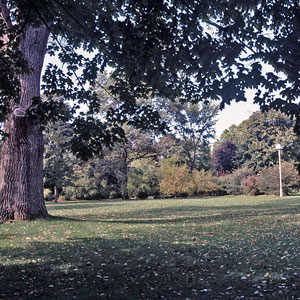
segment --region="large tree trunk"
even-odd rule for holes
[[[31,105],[33,97],[40,97],[40,82],[41,72],[45,55],[49,33],[47,26],[41,25],[37,27],[28,26],[24,28],[21,35],[20,50],[31,68],[31,72],[19,75],[21,90],[20,101],[15,101],[12,105],[12,111],[4,125],[4,130],[8,135],[3,144],[1,152],[0,179],[0,221],[19,220],[29,220],[48,216],[43,197],[43,136],[39,125],[34,121],[28,119],[26,112]]]

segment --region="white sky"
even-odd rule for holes
[[[216,138],[219,138],[224,130],[229,128],[233,124],[237,125],[251,116],[253,112],[259,111],[259,105],[253,103],[253,99],[255,91],[251,90],[246,92],[247,102],[233,102],[229,104],[231,105],[226,105],[224,109],[218,114],[216,126]]]

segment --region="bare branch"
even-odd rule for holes
[[[12,22],[10,16],[10,9],[7,7],[6,2],[5,0],[0,0],[0,10],[1,8],[0,19],[1,17],[4,21],[7,27],[7,28],[11,28],[12,26]]]

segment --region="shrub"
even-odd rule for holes
[[[74,185],[76,186],[68,186],[63,188],[64,190],[64,196],[69,199],[100,199],[103,197],[102,196],[98,188],[92,186],[88,187],[89,186]]]
[[[109,199],[114,199],[123,197],[122,196],[122,195],[120,191],[111,191],[108,196]]]
[[[272,194],[279,195],[279,165],[273,165],[275,166],[262,168],[259,173],[258,187],[261,192],[265,194]],[[283,190],[284,194],[288,195],[294,193],[299,190],[299,182],[300,178],[297,170],[293,163],[283,162],[282,165],[282,180]]]
[[[132,164],[132,168],[129,174],[128,181],[128,192],[129,196],[138,197],[136,198],[144,199],[149,196],[153,196],[158,195],[159,188],[158,187],[157,168],[152,160],[144,159],[137,161]]]
[[[99,182],[99,186],[101,194],[101,197],[105,199],[110,198],[108,199],[113,199],[122,197],[122,193],[121,192],[120,187],[116,179],[117,178],[112,177],[111,178],[107,178],[103,179]]]
[[[161,178],[159,182],[160,192],[166,196],[170,196],[189,195],[193,194],[195,188],[192,176],[189,172],[188,167],[185,165],[180,166],[164,164],[160,169]]]
[[[76,165],[73,169],[74,174],[72,183],[63,187],[62,195],[63,195],[68,199],[97,199],[108,198],[113,197],[109,194],[120,194],[120,190],[119,186],[115,183],[116,179],[111,176],[106,178],[102,178],[101,174],[94,165],[82,164],[84,165]]]
[[[44,197],[45,201],[51,201],[55,199],[55,197],[51,190],[49,189],[44,189]]]
[[[244,194],[249,194],[253,196],[260,194],[260,191],[258,187],[258,179],[259,177],[255,175],[250,175],[252,176],[249,176],[242,181],[241,185],[243,193]]]
[[[243,187],[242,183],[247,177],[255,175],[253,170],[248,168],[242,168],[236,170],[230,174],[219,178],[220,183],[222,184],[227,193],[228,194],[235,195],[239,195],[243,194]]]
[[[217,182],[216,177],[215,179],[210,171],[199,170],[201,171],[194,171],[193,174],[194,190],[196,194],[218,194],[221,188],[221,187]]]
[[[101,188],[98,175],[95,171],[92,164],[90,165],[84,163],[81,165],[75,165],[73,168],[73,178],[72,182],[68,185],[62,187],[63,191],[63,196],[64,194],[67,198],[84,199],[97,199],[101,198]]]

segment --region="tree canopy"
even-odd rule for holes
[[[160,115],[165,122],[169,130],[177,140],[176,144],[177,152],[187,163],[191,172],[195,169],[200,169],[205,166],[204,154],[207,150],[209,156],[210,151],[208,146],[210,139],[214,139],[215,131],[214,127],[216,123],[216,118],[218,110],[218,106],[214,104],[210,104],[200,103],[196,104],[186,103],[182,103],[178,100],[172,101],[165,99],[158,99],[157,104],[159,107]]]
[[[299,51],[300,42],[298,38],[300,29],[299,19],[300,7],[298,1],[280,0],[269,0],[267,1],[228,1],[225,9],[217,23],[218,33],[226,40],[232,40],[233,47],[241,50],[238,59],[237,57],[232,61],[231,72],[235,73],[236,77],[230,78],[228,82],[237,88],[238,84],[243,87],[256,88],[257,90],[254,102],[259,104],[262,110],[267,110],[271,108],[284,112],[291,117],[296,117],[295,129],[299,132],[299,105],[297,101],[300,94],[299,75],[300,68]],[[248,9],[244,8],[248,5]]]
[[[219,62],[231,49],[226,44],[221,44],[213,37],[205,32],[201,19],[205,19],[209,13],[213,13],[210,7],[206,7],[201,1],[195,1],[192,5],[183,1],[103,1],[75,1],[71,0],[57,1],[41,0],[43,1],[1,1],[3,16],[0,28],[2,35],[7,37],[8,41],[0,45],[6,54],[4,63],[8,64],[12,72],[6,73],[6,82],[15,82],[9,80],[11,74],[18,74],[11,68],[25,62],[16,45],[10,52],[7,43],[18,43],[18,37],[26,26],[45,26],[51,31],[47,51],[51,55],[56,55],[64,65],[63,70],[51,63],[47,66],[43,78],[42,91],[49,99],[54,95],[75,101],[74,111],[84,104],[88,107],[86,114],[80,114],[73,118],[74,137],[73,142],[73,150],[79,152],[97,152],[105,142],[108,145],[122,137],[122,132],[115,126],[116,122],[126,122],[124,116],[129,113],[135,116],[135,123],[144,127],[160,128],[159,115],[148,105],[136,106],[136,99],[140,98],[161,96],[169,99],[182,98],[188,101],[196,101],[216,97],[213,86],[219,86],[222,73]],[[112,109],[108,112],[105,123],[93,118],[99,111],[99,102],[93,87],[96,83],[98,73],[107,67],[112,67],[114,84],[108,87],[109,93],[119,101],[118,109]],[[32,115],[47,115],[42,118],[48,120],[60,111],[56,106],[51,110],[49,104],[45,112],[45,103],[41,103],[36,99],[35,111],[39,105],[38,114],[31,110]],[[1,94],[8,96],[0,98],[3,103],[2,120],[6,114],[10,97],[18,98],[11,94],[10,84],[2,87]],[[22,73],[27,70],[22,67]],[[209,57],[204,53],[210,53]]]
[[[62,1],[47,0],[7,1],[1,0],[1,6],[5,16],[10,16],[14,26],[9,28],[8,43],[2,42],[1,47],[6,54],[1,61],[3,72],[1,94],[2,106],[2,116],[6,114],[8,100],[3,95],[11,95],[15,69],[26,64],[18,54],[17,37],[24,26],[30,23],[47,25],[51,33],[47,51],[51,56],[55,54],[64,65],[63,70],[53,64],[48,65],[44,75],[42,89],[47,96],[55,95],[78,101],[74,109],[83,103],[88,106],[88,112],[86,116],[81,115],[73,120],[75,132],[82,137],[82,131],[86,135],[84,127],[88,126],[90,130],[89,140],[80,138],[74,139],[75,151],[85,147],[78,141],[86,141],[93,153],[100,144],[94,144],[96,140],[109,143],[122,136],[120,131],[112,129],[112,123],[116,121],[124,122],[124,113],[129,112],[137,116],[136,120],[139,125],[159,127],[159,117],[147,104],[136,111],[135,98],[163,96],[169,99],[181,98],[187,101],[203,101],[203,99],[220,99],[223,105],[233,100],[240,101],[245,100],[244,87],[259,88],[255,100],[264,109],[271,107],[283,110],[293,116],[298,116],[298,105],[292,102],[299,96],[298,62],[297,41],[299,7],[296,3],[285,0],[251,1],[228,1],[224,3],[213,2],[208,5],[206,1],[139,1],[80,1],[66,0]],[[111,110],[105,124],[97,122],[92,118],[99,109],[99,104],[93,88],[97,80],[97,74],[108,66],[113,68],[114,85],[108,88],[109,92],[120,101],[119,110]],[[3,18],[0,27],[3,36],[7,31],[8,18]],[[96,131],[91,129],[96,126],[101,129],[95,139]],[[272,71],[266,71],[264,64],[272,66]],[[273,92],[277,90],[281,91],[280,98]],[[57,113],[57,109],[52,109],[52,114]]]
[[[284,114],[273,110],[266,112],[255,112],[246,120],[237,126],[232,126],[228,129],[224,131],[220,138],[221,142],[221,146],[217,147],[215,152],[220,151],[221,147],[225,143],[233,143],[236,148],[234,159],[234,163],[236,167],[248,167],[253,168],[257,171],[259,168],[272,166],[278,162],[278,154],[276,148],[276,144],[280,143],[284,146],[284,150],[282,154],[282,159],[285,161],[294,162],[294,164],[298,166],[299,156],[299,138],[294,132],[294,121]],[[229,160],[229,155],[226,156]]]
[[[235,144],[228,140],[223,141],[218,147],[214,149],[212,156],[212,163],[213,167],[218,174],[223,174],[230,173],[236,166],[235,162],[235,158],[237,147]]]
[[[297,1],[283,0],[245,0],[211,1],[197,0],[193,1],[179,0],[114,0],[108,1],[76,0],[0,0],[0,77],[0,121],[5,121],[4,132],[9,138],[3,143],[0,173],[0,220],[16,219],[27,219],[46,216],[47,212],[42,200],[42,158],[43,146],[42,129],[49,120],[63,119],[69,122],[74,132],[70,142],[72,150],[84,159],[100,153],[104,146],[111,147],[113,143],[124,140],[124,131],[119,125],[125,123],[147,129],[162,130],[159,114],[148,102],[137,106],[135,100],[147,98],[154,99],[159,97],[193,103],[220,99],[221,107],[233,100],[245,101],[245,88],[257,88],[255,100],[265,110],[272,108],[284,111],[290,116],[296,118],[295,126],[300,132],[300,117],[297,99],[300,93],[299,70],[299,19],[300,9]],[[111,107],[104,118],[97,118],[102,107],[95,89],[97,75],[107,67],[111,67],[114,84],[108,86],[107,91],[119,104],[116,108]],[[46,67],[43,79],[42,90],[47,100],[40,97],[40,78],[46,53],[57,56],[62,65],[50,64]],[[54,100],[55,96],[67,101],[72,100],[71,113],[65,113],[62,102]]]

